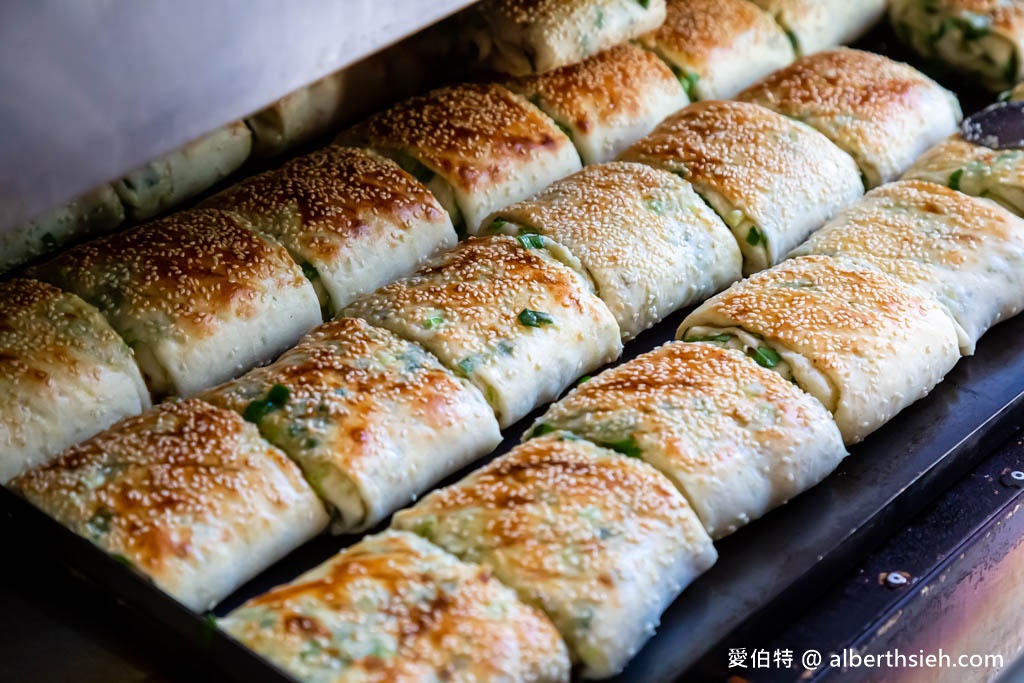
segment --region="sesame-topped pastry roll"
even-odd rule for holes
[[[83,443],[66,450],[52,462],[28,471],[11,481],[11,488],[61,523],[151,579],[160,588],[194,611],[208,610],[250,578],[325,528],[328,515],[297,467],[284,454],[261,439],[256,428],[233,413],[192,400],[166,402],[138,416],[128,418]]]
[[[772,15],[786,31],[799,55],[806,55],[853,42],[864,34],[884,16],[887,0],[766,0],[751,0],[757,5]]]
[[[68,244],[111,231],[121,224],[125,217],[124,207],[111,185],[107,184],[85,193],[66,203],[47,211],[25,224],[0,231],[0,274]]]
[[[564,247],[538,235],[490,236],[469,239],[416,273],[353,303],[345,312],[346,316],[361,317],[408,340],[419,342],[449,368],[482,390],[503,428],[512,424],[542,403],[554,399],[578,377],[618,357],[622,348],[618,326],[607,306],[596,296],[578,261]]]
[[[595,284],[596,291],[615,316],[624,339],[632,338],[675,310],[705,298],[741,278],[741,256],[735,240],[722,220],[694,191],[688,182],[671,173],[633,162],[615,162],[588,167],[552,185],[534,197],[495,213],[487,230],[522,236],[541,234],[566,247],[579,260]]]
[[[318,327],[275,362],[200,396],[218,407],[232,409],[260,427],[261,433],[300,465],[308,481],[334,512],[334,532],[351,532],[371,527],[402,505],[406,505],[441,479],[492,450],[502,440],[498,425],[484,396],[465,380],[454,375],[419,346],[356,318],[343,318]]]
[[[0,283],[0,483],[4,483],[25,469],[44,462],[67,447],[100,431],[121,418],[138,413],[150,406],[150,397],[129,348],[97,311],[79,298],[44,283],[26,279],[14,279]]]
[[[357,297],[412,272],[431,255],[454,246],[457,237],[448,215],[429,190],[392,161],[365,149],[329,146],[293,160],[282,167],[247,179],[206,201],[204,205],[230,211],[246,219],[252,227],[284,244],[316,289],[324,309],[334,314]]]
[[[98,308],[131,348],[154,396],[190,395],[238,375],[257,364],[270,360],[321,321],[317,295],[283,246],[259,236],[238,217],[222,211],[205,209],[182,212],[138,228],[75,247],[33,270],[34,276],[74,293]]]
[[[967,194],[992,200],[1018,215],[1024,216],[1024,148],[1015,147],[996,149],[969,141],[958,132],[923,153],[901,178],[905,180],[921,180],[939,184]]]
[[[961,117],[960,105],[954,95],[912,67],[877,54],[842,48],[804,57],[739,94],[737,99],[762,105],[816,128],[855,159],[863,174],[866,187],[871,188],[896,179],[928,148],[954,132]]]
[[[612,160],[625,148],[648,133],[666,117],[690,103],[684,87],[664,62],[655,55],[632,44],[624,44],[598,54],[578,64],[560,68],[542,75],[522,78],[507,84],[510,89],[525,96],[553,119],[572,139],[585,164],[603,163]]]
[[[464,84],[439,89],[407,100],[365,121],[339,138],[342,143],[367,146],[395,160],[430,189],[449,213],[455,226],[475,235],[482,220],[492,211],[531,195],[557,179],[580,169],[581,162],[571,140],[542,112],[524,98],[496,84]]]
[[[562,432],[531,440],[451,486],[431,493],[414,507],[395,514],[393,527],[415,532],[463,560],[487,566],[501,582],[515,589],[522,601],[540,608],[553,620],[586,678],[603,678],[616,674],[653,634],[663,611],[689,583],[715,563],[717,553],[693,510],[671,482],[646,463],[594,445]]]
[[[940,61],[953,68],[979,79],[987,87],[996,91],[1011,87],[1017,82],[1024,79],[1024,4],[1014,0],[891,0],[889,14],[894,30],[901,40],[924,57]]]
[[[813,231],[864,192],[855,162],[814,129],[759,106],[736,102],[712,101],[695,103],[667,119],[655,131],[625,151],[620,159],[648,164],[681,175],[712,206],[731,228],[744,257],[744,273],[757,272],[778,262]]]
[[[237,121],[214,131],[131,172],[115,183],[114,187],[123,203],[130,218],[140,220],[151,217],[209,188],[239,168],[248,158],[252,148],[252,133],[243,121]]]
[[[840,214],[795,251],[794,255],[816,254],[841,255],[868,262],[902,281],[924,290],[944,307],[956,323],[963,353],[972,354],[977,341],[991,326],[1024,310],[1024,221],[999,206],[932,183],[917,181],[900,181],[877,188]]]
[[[928,295],[866,264],[825,256],[805,256],[783,262],[769,270],[754,275],[702,304],[681,323],[676,337],[688,341],[708,342],[741,350],[765,367],[771,368],[817,398],[833,414],[846,443],[856,443],[931,390],[960,359],[956,327],[940,305]]]
[[[829,412],[818,401],[791,382],[735,350],[722,349],[710,344],[673,342],[594,377],[551,406],[527,435],[563,430],[629,456],[641,458],[669,477],[690,502],[711,538],[722,538],[824,479],[846,455],[841,435]]]
[[[471,20],[472,38],[478,48],[481,60],[492,69],[515,76],[544,73],[557,68],[578,63],[591,56],[637,37],[661,25],[665,18],[665,0],[485,0],[476,8]]]
[[[519,602],[514,592],[492,577],[487,569],[462,562],[413,534],[393,530],[367,537],[289,583],[277,587],[248,601],[217,622],[221,629],[299,680],[334,683],[454,681],[460,683],[569,683],[570,665],[565,646],[548,619],[540,612]]]
[[[691,100],[728,99],[750,84],[793,61],[795,57],[794,49],[785,32],[770,15],[746,0],[668,0],[666,20],[662,26],[641,37],[638,42],[664,59],[684,85]]]

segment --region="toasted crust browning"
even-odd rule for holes
[[[148,384],[155,395],[190,395],[236,375],[286,348],[321,320],[315,292],[283,247],[260,237],[235,216],[218,210],[192,210],[71,249],[33,270],[35,276],[78,295],[98,309],[134,350]]]
[[[374,682],[415,683],[426,681],[536,683],[568,683],[570,666],[564,645],[548,620],[536,610],[522,604],[484,568],[464,564],[412,534],[390,531],[367,538],[293,581],[253,599],[220,620],[219,625],[238,640],[302,680],[338,683]]]
[[[215,405],[234,410],[259,426],[264,436],[300,464],[308,481],[335,511],[334,531],[347,532],[368,528],[427,490],[431,485],[493,449],[502,440],[497,423],[483,395],[463,379],[457,378],[421,348],[356,318],[343,318],[318,327],[272,365],[256,370],[201,397]]]
[[[415,160],[414,174],[437,194],[457,224],[461,218],[469,232],[474,233],[485,216],[497,208],[530,195],[556,179],[580,169],[580,160],[569,138],[546,116],[524,98],[496,84],[464,84],[439,89],[407,100],[371,118],[341,136],[341,142],[368,146],[409,166],[409,159]]]
[[[76,533],[126,561],[192,610],[207,610],[246,580],[324,528],[328,518],[315,494],[303,480],[297,467],[282,453],[260,439],[255,428],[236,415],[193,400],[164,403],[139,416],[127,418],[89,440],[71,448],[50,463],[27,472],[10,482],[13,489]]]
[[[528,604],[544,609],[564,637],[574,659],[582,663],[585,677],[606,677],[618,672],[652,634],[662,611],[689,582],[712,565],[716,558],[714,547],[687,503],[666,478],[644,463],[575,439],[557,435],[531,440],[454,485],[431,494],[418,505],[395,516],[395,527],[415,531],[466,561],[485,565]]]
[[[688,87],[691,99],[728,99],[750,84],[793,61],[795,54],[787,35],[771,16],[746,0],[668,0],[666,21],[659,28],[639,38],[640,44],[662,56]]]
[[[573,64],[632,39],[659,26],[665,19],[665,0],[652,0],[641,2],[634,0],[487,0],[478,6],[472,33],[482,60],[493,69],[515,76],[542,73]]]
[[[848,156],[812,128],[759,106],[739,102],[712,101],[695,103],[665,120],[655,131],[626,150],[619,158],[651,165],[683,176],[730,226],[743,253],[746,273],[759,271],[781,260],[787,252],[863,192],[856,165]]]
[[[72,444],[89,437],[120,419],[150,407],[150,397],[129,348],[97,311],[76,296],[35,280],[14,279],[0,283],[0,483],[4,483],[26,469],[44,462]]]
[[[672,480],[694,508],[712,539],[723,537],[822,480],[846,456],[841,436],[830,415],[820,402],[774,372],[735,351],[707,344],[674,342],[589,379],[539,417],[531,433],[563,429],[590,441],[625,451],[648,462]]]
[[[806,256],[790,260],[748,278],[706,302],[683,321],[676,336],[690,339],[697,330],[703,336],[742,332],[766,344],[791,367],[796,382],[831,410],[847,443],[858,442],[910,404],[927,394],[959,360],[956,331],[952,322],[935,300],[873,268],[827,256]]]
[[[1024,149],[1010,149],[998,150],[966,141],[956,133],[929,150],[919,158],[903,176],[903,180],[922,180],[943,185],[967,194],[993,200],[1018,215],[1024,215]]]
[[[758,104],[806,123],[821,132],[856,160],[870,188],[896,179],[928,148],[954,132],[961,117],[959,104],[954,95],[912,67],[877,54],[843,48],[804,57],[739,94],[737,99]]]
[[[546,242],[537,247],[508,236],[490,236],[466,240],[414,275],[384,287],[346,308],[345,314],[388,329],[406,339],[419,342],[451,370],[467,378],[482,391],[504,427],[512,424],[539,404],[554,398],[579,376],[617,357],[622,350],[617,323],[605,305],[593,292],[586,279],[559,259],[572,260],[558,245]]]
[[[852,42],[865,33],[883,17],[886,7],[886,0],[860,0],[853,2],[846,0],[751,0],[774,17],[787,32],[799,55],[806,55]]]
[[[568,131],[585,164],[594,164],[611,161],[625,148],[651,131],[662,119],[689,104],[685,89],[669,68],[654,54],[630,44],[624,44],[598,54],[578,64],[557,69],[542,75],[523,78],[510,82],[508,87],[526,97]]]
[[[458,241],[449,217],[430,191],[392,161],[362,149],[330,146],[290,161],[281,168],[249,178],[207,201],[205,206],[227,210],[242,216],[257,230],[277,240],[286,247],[328,299],[321,304],[335,313],[359,296],[411,272],[438,251],[449,249]]]
[[[1011,87],[1024,77],[1024,6],[1020,2],[1001,0],[892,0],[890,10],[890,19],[898,36],[924,57],[941,60],[950,66],[978,77],[988,87],[996,91]]]
[[[741,255],[734,239],[723,221],[701,200],[686,181],[670,173],[636,163],[614,162],[589,167],[552,185],[538,195],[496,213],[489,222],[489,229],[521,234],[539,233],[566,247],[579,260],[596,285],[597,293],[615,316],[625,339],[631,338],[675,310],[721,290],[741,277]]]
[[[919,288],[939,302],[957,323],[963,353],[973,353],[976,342],[992,325],[1014,315],[1024,308],[1024,222],[1001,207],[933,183],[918,181],[901,181],[877,188],[843,212],[796,250],[795,254],[843,255],[865,261],[906,283]]]

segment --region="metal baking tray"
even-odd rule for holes
[[[1024,323],[1023,314],[994,328],[980,342],[975,356],[963,359],[931,394],[913,405],[862,443],[852,448],[850,456],[822,483],[717,544],[720,560],[667,610],[657,633],[615,683],[666,683],[684,679],[700,658],[779,623],[779,617],[806,606],[843,574],[843,568],[895,533],[903,524],[1011,434],[1024,413]],[[173,638],[228,679],[248,683],[281,683],[293,679],[217,630],[208,616],[194,614],[150,584],[146,578],[111,558],[7,490],[0,488],[0,512],[8,522],[1,543],[14,550],[19,562],[39,562],[39,557],[56,557],[75,574],[83,576],[104,593],[133,609],[139,615],[139,628],[151,631],[154,639]],[[359,538],[322,536],[306,544],[241,588],[217,607],[214,614],[221,616],[248,599],[295,577]],[[680,311],[629,343],[620,364],[673,338],[674,331],[688,311]],[[493,454],[442,482],[448,484],[514,446],[541,409],[505,432],[506,439]],[[860,45],[912,62],[891,46],[884,28]],[[991,95],[958,91],[968,112],[994,99]],[[47,547],[48,553],[16,552],[19,546]]]

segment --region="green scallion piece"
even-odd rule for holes
[[[529,438],[533,438],[541,436],[556,431],[553,427],[545,423],[540,423],[531,430],[529,434]]]
[[[770,369],[776,367],[782,360],[781,356],[773,349],[769,347],[762,346],[754,350],[748,351],[748,355],[756,361],[761,366]]]
[[[633,436],[629,436],[628,438],[612,442],[606,442],[599,444],[604,447],[613,450],[629,457],[640,458],[642,453],[641,449]]]
[[[258,424],[270,413],[281,408],[286,404],[290,397],[290,391],[287,386],[280,384],[274,384],[269,391],[265,399],[258,399],[250,402],[243,413],[243,419],[254,424]]]
[[[766,241],[762,233],[757,228],[752,226],[748,232],[746,238],[747,243],[752,246],[756,246],[765,242]]]
[[[539,235],[531,233],[517,235],[517,239],[522,247],[528,249],[540,249],[545,248],[545,243],[543,238]]]
[[[519,322],[524,326],[537,328],[554,323],[554,319],[547,313],[530,309],[523,309],[518,315]]]
[[[686,337],[683,341],[690,342],[728,343],[733,337],[727,333],[722,333],[724,334],[701,336]]]
[[[965,172],[963,168],[955,170],[948,178],[948,188],[959,191],[960,189],[961,180]]]

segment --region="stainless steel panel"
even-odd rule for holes
[[[381,48],[472,3],[467,0],[4,0],[0,5],[0,191],[0,231],[22,223],[45,210],[179,146],[212,129],[250,113],[292,91]]]

